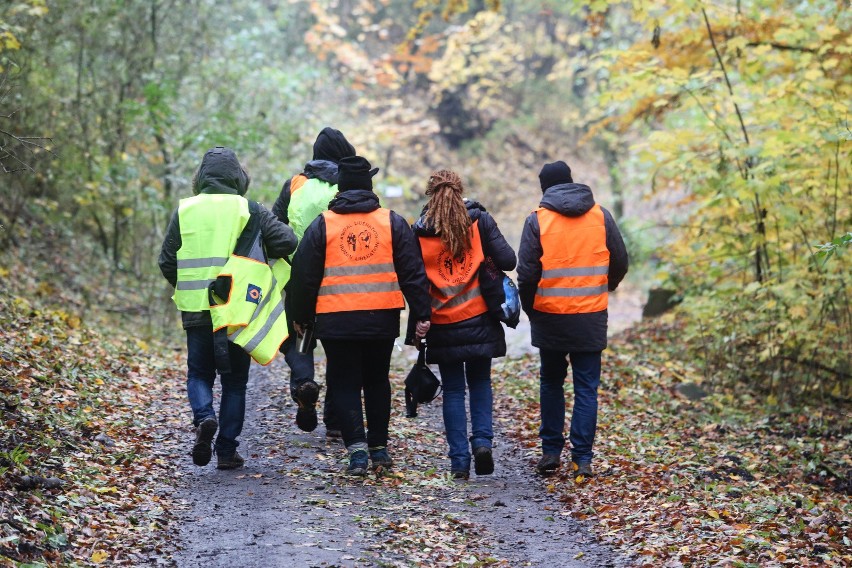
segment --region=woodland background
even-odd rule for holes
[[[218,144],[233,147],[253,175],[249,196],[271,206],[282,184],[310,158],[312,141],[323,126],[337,127],[381,171],[374,182],[385,203],[412,220],[422,207],[424,182],[432,169],[449,167],[462,173],[469,196],[483,201],[515,245],[524,218],[540,198],[537,173],[543,163],[563,158],[617,219],[631,252],[631,281],[645,290],[662,287],[673,291],[677,310],[662,323],[676,329],[664,346],[649,341],[645,358],[665,348],[665,357],[696,366],[695,381],[711,392],[746,393],[763,408],[786,411],[811,405],[844,413],[852,395],[851,200],[852,12],[848,1],[701,1],[339,0],[242,1],[218,0],[5,1],[0,12],[0,267],[5,321],[51,307],[50,320],[67,332],[96,328],[143,353],[163,341],[181,342],[168,288],[155,265],[170,211],[189,193],[189,181],[205,149]],[[30,455],[9,430],[0,437],[0,470],[13,471]],[[849,485],[848,421],[835,431],[842,455],[832,478]],[[19,377],[7,373],[2,379],[9,413]],[[31,348],[49,344],[50,334],[40,332],[27,335]],[[3,360],[5,372],[21,354],[10,347]],[[802,412],[823,427],[822,410]]]

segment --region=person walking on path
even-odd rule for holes
[[[211,461],[213,437],[219,431],[215,446],[218,470],[242,467],[244,459],[237,451],[239,437],[243,426],[250,357],[241,347],[230,342],[225,334],[214,334],[209,308],[208,284],[215,279],[231,254],[244,228],[251,223],[259,224],[262,242],[268,258],[284,258],[295,250],[298,240],[292,229],[280,221],[259,203],[248,201],[244,196],[250,184],[250,177],[231,149],[217,147],[206,152],[192,182],[193,197],[182,199],[171,218],[158,260],[161,273],[175,289],[173,299],[180,311],[187,338],[187,392],[196,432],[191,454],[195,465],[204,466]],[[213,405],[213,385],[218,370],[222,390],[218,420]]]
[[[311,222],[326,209],[338,190],[338,163],[342,158],[355,156],[355,149],[340,131],[326,126],[319,133],[314,143],[312,160],[306,163],[302,172],[285,182],[272,210],[279,220],[290,225],[300,240]],[[282,346],[281,350],[290,369],[290,395],[297,404],[296,424],[303,431],[312,432],[318,424],[316,407],[320,390],[315,378],[313,350],[315,346],[315,339],[306,353],[300,353],[297,338],[289,321],[291,334]],[[340,426],[334,414],[327,383],[323,410],[323,418],[327,437],[340,438]],[[288,315],[292,311],[290,283],[284,288],[287,293],[285,301]]]
[[[293,259],[291,286],[293,310],[292,318],[299,333],[313,321],[315,336],[322,342],[327,358],[327,381],[332,393],[336,416],[340,419],[344,444],[349,454],[348,474],[362,476],[368,472],[368,456],[374,470],[390,468],[393,463],[387,448],[391,398],[389,378],[390,360],[395,338],[399,336],[400,312],[404,305],[403,296],[410,306],[410,317],[417,321],[417,335],[421,338],[428,331],[431,311],[427,279],[414,235],[407,222],[393,211],[380,207],[378,196],[372,190],[372,177],[377,172],[364,157],[345,157],[339,162],[338,193],[325,212],[310,224]],[[369,430],[364,428],[364,409]]]
[[[529,317],[531,325],[531,344],[540,349],[540,395],[542,456],[535,469],[542,475],[554,472],[559,466],[564,445],[565,407],[564,383],[569,363],[573,368],[574,401],[570,430],[572,467],[576,476],[592,476],[593,443],[595,438],[602,351],[607,347],[608,292],[616,289],[628,270],[628,255],[621,235],[611,213],[596,203],[589,186],[573,182],[570,168],[563,160],[544,165],[539,175],[543,195],[539,208],[526,218],[519,249],[518,288],[522,307]]]
[[[449,451],[451,474],[455,479],[468,479],[472,454],[476,475],[493,474],[491,359],[506,355],[506,343],[502,324],[491,316],[479,288],[479,269],[486,258],[491,258],[498,269],[505,271],[514,269],[516,264],[515,252],[506,241],[493,218],[479,202],[463,199],[463,181],[454,171],[441,170],[433,173],[427,183],[426,194],[430,199],[412,228],[418,239],[429,282],[432,301],[432,325],[426,336],[426,362],[438,364],[442,380],[443,398],[443,416]],[[468,440],[467,411],[465,407],[466,389],[470,394],[471,435]],[[413,326],[409,325],[408,344],[414,341]]]

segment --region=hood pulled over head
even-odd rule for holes
[[[355,148],[351,145],[340,131],[329,127],[324,127],[317,137],[313,147],[313,160],[325,160],[337,163],[343,158],[355,156],[356,154]]]
[[[194,196],[203,193],[236,193],[241,196],[246,193],[250,184],[250,176],[246,170],[241,164],[233,150],[225,147],[216,147],[207,151],[202,159],[201,163],[193,178],[192,189]]]

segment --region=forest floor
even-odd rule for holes
[[[846,566],[852,564],[852,429],[849,403],[816,400],[794,406],[772,402],[741,387],[728,389],[706,383],[703,373],[681,357],[678,322],[670,317],[630,328],[613,339],[604,360],[594,478],[577,481],[563,468],[556,476],[540,479],[531,472],[538,455],[537,356],[523,355],[494,362],[496,474],[460,483],[448,479],[438,399],[413,420],[402,418],[401,382],[413,352],[403,351],[394,364],[393,454],[398,464],[391,476],[355,480],[345,477],[343,448],[326,442],[322,426],[310,434],[295,430],[283,362],[253,371],[247,424],[242,440],[248,462],[244,469],[226,472],[193,466],[187,453],[192,436],[184,391],[183,349],[167,349],[118,332],[98,333],[56,300],[63,292],[33,283],[27,295],[0,295],[0,547],[0,566],[176,565],[270,565],[277,560],[294,565],[478,566],[569,565],[710,566]],[[694,400],[680,395],[685,384],[704,389],[706,395]],[[11,284],[10,269],[0,269],[0,287]]]

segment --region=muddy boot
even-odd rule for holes
[[[473,453],[474,463],[474,470],[477,475],[488,475],[494,473],[494,463],[491,448],[482,446],[474,449]]]
[[[572,468],[574,477],[576,482],[580,483],[586,479],[593,477],[594,475],[593,471],[589,462],[580,463],[572,462]]]
[[[204,466],[208,464],[212,457],[212,444],[213,438],[218,428],[218,423],[216,419],[212,417],[208,417],[200,422],[196,428],[196,437],[191,454],[193,459],[193,463],[198,466]]]
[[[376,448],[370,448],[369,453],[370,460],[372,464],[372,469],[378,474],[380,474],[391,469],[393,465],[393,461],[385,447],[380,447]]]
[[[236,451],[230,456],[224,457],[217,454],[217,469],[224,470],[236,469],[244,466],[244,458]]]
[[[297,387],[294,396],[298,406],[296,417],[296,423],[299,429],[307,432],[311,432],[316,428],[318,421],[316,409],[315,407],[319,396],[319,388],[316,382],[312,381],[307,381]]]
[[[349,457],[349,464],[347,470],[347,474],[353,476],[365,477],[368,472],[368,455],[366,450],[359,449],[352,452]]]
[[[561,461],[559,454],[544,454],[536,466],[537,473],[541,475],[549,475],[555,472],[560,465]]]

